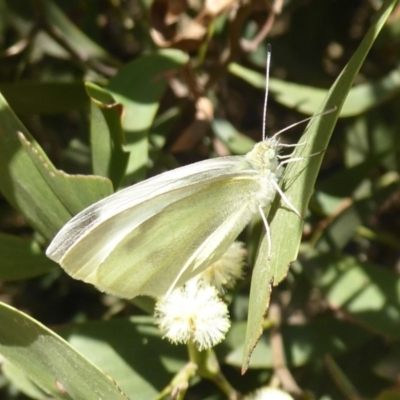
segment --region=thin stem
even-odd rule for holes
[[[302,392],[287,366],[283,340],[280,328],[281,322],[281,310],[278,304],[274,301],[270,304],[269,317],[274,323],[274,327],[270,330],[270,340],[272,352],[273,367],[275,374],[278,378],[284,389],[284,390],[301,397]]]
[[[160,400],[169,398],[173,398],[177,400],[183,400],[189,386],[190,379],[195,376],[197,370],[197,366],[194,362],[189,362],[176,374],[172,380],[162,391],[154,400]]]
[[[239,400],[241,396],[230,384],[222,373],[220,369],[219,363],[214,351],[210,349],[203,351],[199,351],[194,343],[189,342],[187,346],[188,346],[189,357],[191,362],[197,364],[197,375],[201,377],[209,380],[213,382],[226,396],[230,400]]]

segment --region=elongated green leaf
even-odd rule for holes
[[[0,303],[0,353],[26,374],[30,379],[51,396],[57,399],[73,399],[98,400],[99,398],[112,400],[128,399],[117,386],[114,381],[98,369],[60,337],[37,321],[23,313],[7,305]]]
[[[343,104],[356,76],[380,30],[396,4],[396,0],[385,0],[382,5],[359,47],[330,90],[328,95],[319,107],[318,112],[336,107],[335,111],[327,115],[317,117],[312,120],[300,141],[307,144],[297,147],[293,158],[302,157],[301,161],[289,163],[281,180],[280,185],[294,207],[304,216],[314,187],[315,182],[322,160],[322,154],[311,156],[326,149]],[[263,318],[269,303],[270,293],[272,285],[277,285],[286,275],[290,265],[297,257],[304,221],[298,217],[295,213],[282,203],[281,199],[277,195],[269,215],[270,227],[272,240],[271,259],[268,261],[268,245],[266,235],[262,239],[253,273],[250,296],[249,312],[245,345],[245,350],[243,354],[242,371],[246,370],[251,354],[255,347],[262,332]]]
[[[43,254],[38,243],[32,240],[26,240],[10,235],[0,233],[0,280],[14,280],[25,279],[37,276],[47,272],[54,268],[57,265]]]
[[[86,88],[91,98],[91,139],[93,174],[109,178],[113,183],[115,191],[124,177],[129,157],[129,153],[124,152],[123,148],[124,140],[124,134],[121,121],[122,115],[122,108],[121,104],[117,103],[111,94],[105,90],[91,83],[87,83]]]
[[[99,177],[70,176],[56,169],[45,154],[10,108],[2,95],[0,93],[0,190],[11,205],[23,214],[33,228],[37,229],[46,239],[51,239],[61,226],[79,211],[96,201],[113,192],[109,180]]]
[[[105,49],[101,47],[73,24],[66,16],[61,9],[57,6],[55,2],[48,0],[39,0],[40,6],[46,22],[60,32],[64,40],[68,42],[69,46],[75,50],[84,61],[94,58],[107,59],[110,61],[115,62],[115,61]]]
[[[177,74],[179,70],[188,60],[188,55],[178,50],[164,50],[143,57],[126,65],[110,82],[107,88],[116,100],[124,106],[124,114],[123,125],[126,136],[126,150],[131,153],[127,171],[128,175],[135,175],[135,179],[143,179],[148,159],[148,143],[147,136],[153,122],[162,95],[167,86],[169,76]]]
[[[388,75],[375,82],[361,84],[351,89],[340,113],[340,117],[349,117],[358,115],[380,105],[400,92],[400,69],[398,68],[389,73]],[[269,90],[276,101],[283,105],[297,110],[308,115],[312,115],[328,94],[327,90],[289,82],[277,79],[270,78]],[[232,63],[229,68],[230,72],[246,81],[257,88],[265,89],[265,79],[264,75],[244,67],[238,64]]]

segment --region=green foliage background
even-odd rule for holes
[[[152,301],[142,298],[125,301],[98,292],[91,286],[73,280],[43,254],[46,246],[62,225],[83,208],[121,188],[161,172],[210,157],[246,153],[261,136],[265,75],[266,43],[272,44],[272,67],[266,128],[271,134],[303,118],[335,105],[335,112],[313,119],[300,140],[303,125],[284,132],[282,141],[290,143],[307,140],[308,150],[298,146],[295,157],[327,150],[288,167],[282,180],[285,192],[305,217],[304,222],[276,202],[270,212],[273,247],[272,263],[266,262],[261,222],[256,220],[240,235],[248,250],[248,273],[229,297],[232,327],[225,341],[215,349],[223,375],[242,394],[275,382],[295,397],[307,399],[400,399],[398,384],[400,365],[400,193],[399,189],[400,107],[400,10],[397,1],[295,0],[275,4],[275,17],[267,2],[226,2],[230,7],[210,19],[204,39],[159,47],[150,36],[163,16],[160,1],[0,0],[0,350],[1,358],[0,398],[15,399],[167,398],[162,391],[187,362],[186,348],[163,341],[151,318]],[[198,376],[192,380],[186,398],[219,399],[227,397],[216,386]],[[204,2],[191,2],[181,15],[192,18],[206,9]],[[272,23],[266,38],[248,52],[269,17]],[[248,371],[242,377],[241,372],[252,354]],[[261,327],[264,331],[255,350]]]

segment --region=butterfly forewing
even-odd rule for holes
[[[95,235],[98,227],[102,227],[106,221],[111,221],[111,226],[113,226],[112,220],[119,217],[124,211],[130,212],[139,204],[150,201],[165,193],[183,189],[187,187],[195,187],[199,183],[213,179],[225,173],[232,173],[240,163],[241,157],[226,157],[219,158],[220,162],[214,162],[218,159],[208,160],[164,173],[118,192],[98,202],[87,208],[73,218],[60,230],[47,249],[46,254],[53,260],[62,264],[64,258],[73,247],[77,244],[87,235]],[[164,207],[164,203],[153,202],[153,210],[148,202],[147,208],[149,213],[157,213]],[[118,224],[120,230],[124,229],[125,220]],[[101,234],[111,237],[106,230],[102,230]],[[129,219],[136,221],[135,217]],[[102,236],[98,236],[99,241]]]
[[[124,297],[133,297],[140,294],[161,295],[176,284],[180,284],[218,259],[247,223],[257,209],[256,198],[260,188],[257,171],[248,168],[242,157],[226,157],[206,161],[165,173],[117,193],[91,206],[72,219],[59,233],[47,251],[49,256],[60,263],[67,272],[74,277],[94,284],[102,290]]]

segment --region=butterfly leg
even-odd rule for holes
[[[270,228],[267,220],[262,207],[259,204],[259,211],[265,227],[266,231],[267,242],[268,248],[267,256],[269,261],[271,258],[271,248],[272,244]]]
[[[279,194],[286,205],[288,205],[291,210],[297,215],[301,218],[302,218],[301,214],[300,213],[293,205],[288,198],[283,192],[277,183],[273,180],[271,180],[271,182],[274,187]]]
[[[296,144],[280,144],[280,147],[295,147],[295,148],[292,153],[289,153],[291,154],[280,156],[282,155],[277,155],[278,160],[286,159],[290,159],[294,154],[296,152],[296,148],[300,146],[306,145],[307,143],[307,141]]]

